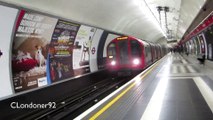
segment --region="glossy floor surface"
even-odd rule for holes
[[[75,119],[82,119],[115,120],[213,120],[213,81],[211,75],[213,74],[213,70],[207,66],[201,65],[197,62],[191,58],[187,56],[178,54],[170,53],[159,61],[137,76],[132,80],[122,87],[80,115]]]

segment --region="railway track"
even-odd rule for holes
[[[31,119],[38,120],[50,120],[67,119],[69,120],[74,118],[85,110],[92,106],[96,103],[121,86],[130,80],[133,76],[129,76],[129,77],[112,78],[104,79],[103,80],[88,87],[80,90],[71,96],[69,96],[64,99],[60,100],[56,102],[56,108],[52,109],[39,109],[31,112],[27,114],[21,116],[16,119],[19,120],[33,120]]]

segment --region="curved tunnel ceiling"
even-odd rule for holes
[[[156,6],[168,6],[171,10],[167,13],[168,19],[168,27],[172,32],[172,39],[180,39],[188,28],[191,23],[205,2],[207,0],[144,0],[20,0],[22,1],[14,0],[0,0],[7,3],[16,5],[30,9],[50,14],[82,23],[98,27],[112,31],[125,34],[130,35],[150,41],[156,42],[160,39],[164,38],[166,32],[162,23],[162,27],[160,27],[159,20],[159,15]],[[161,22],[164,23],[163,16]]]

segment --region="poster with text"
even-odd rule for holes
[[[73,56],[73,63],[74,75],[82,75],[82,74],[90,72],[89,63],[90,54],[91,46],[93,39],[94,33],[96,32],[96,28],[86,26],[82,25],[81,26],[78,32],[74,43]]]
[[[51,43],[49,47],[49,66],[50,76],[51,82],[55,82],[64,79],[69,78],[74,76],[72,61],[73,51],[74,40],[75,40],[78,30],[80,25],[78,24],[68,22],[60,20],[59,20],[55,28],[52,38]]]
[[[48,84],[48,81],[46,75],[46,69],[47,49],[50,43],[52,34],[54,29],[57,22],[57,19],[44,16],[39,14],[21,10],[21,11],[18,17],[16,25],[16,31],[13,42],[12,53],[12,68],[13,76],[14,88],[16,92],[17,92],[34,88],[46,85]]]

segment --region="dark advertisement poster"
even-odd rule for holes
[[[12,63],[13,81],[15,92],[19,92],[21,91],[30,89],[46,85],[49,83],[46,76],[46,69],[47,49],[49,45],[53,31],[57,22],[57,19],[45,16],[35,13],[24,11],[22,10],[19,15],[18,18],[16,25],[16,32],[13,40],[12,53]]]
[[[52,82],[55,82],[64,79],[74,76],[73,68],[72,63],[72,58],[74,41],[78,31],[80,25],[64,21],[60,20],[59,20],[56,26],[53,34],[52,37],[51,43],[49,47],[49,64],[50,78]]]

